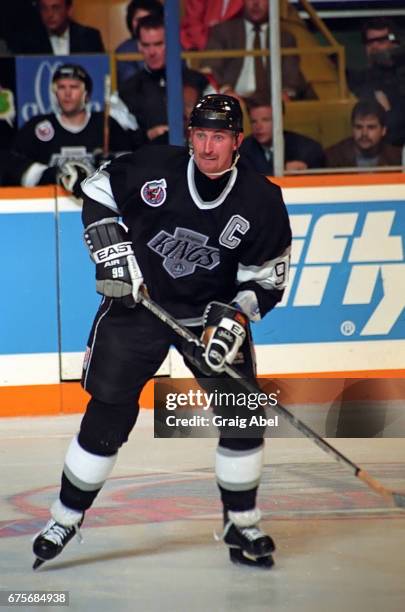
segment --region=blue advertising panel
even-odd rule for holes
[[[107,55],[75,55],[73,56],[17,56],[16,61],[16,77],[18,106],[17,119],[19,128],[31,118],[39,114],[46,114],[55,111],[51,86],[53,73],[64,63],[73,63],[81,65],[91,76],[93,83],[93,88],[89,108],[94,111],[102,110],[104,106],[104,76],[109,73],[109,59]]]
[[[0,204],[0,219],[2,230],[2,241],[3,249],[2,262],[4,269],[9,271],[9,286],[3,288],[3,296],[0,321],[0,355],[55,353],[59,351],[58,326],[57,276],[56,256],[55,212],[4,213]]]
[[[84,351],[96,311],[102,297],[95,292],[95,267],[89,256],[83,237],[83,225],[81,219],[80,209],[76,212],[65,211],[59,212],[58,219],[59,285],[61,353]]]
[[[405,201],[357,202],[288,205],[294,238],[293,243],[290,282],[282,302],[261,322],[253,326],[255,342],[259,344],[317,343],[333,342],[405,339],[405,272],[404,249],[405,227]]]
[[[252,328],[262,372],[291,372],[352,371],[402,368],[405,348],[405,271],[404,250],[405,228],[405,182],[394,184],[293,189],[284,189],[293,232],[290,282],[280,305]],[[81,209],[78,201],[62,195],[55,204],[54,200],[4,200],[0,209],[6,257],[4,270],[13,270],[13,278],[0,322],[0,355],[13,356],[42,354],[55,355],[60,351],[62,379],[78,378],[91,323],[101,298],[95,292],[94,268],[82,239]],[[38,372],[38,382],[43,381]]]

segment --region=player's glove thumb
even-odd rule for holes
[[[58,179],[59,184],[67,191],[71,192],[76,198],[82,197],[81,186],[80,188],[81,182],[85,179],[92,173],[92,169],[87,165],[80,161],[77,160],[73,161],[66,161],[59,170]]]
[[[247,317],[239,310],[229,305],[218,302],[210,302],[205,309],[203,317],[204,329],[202,339],[206,345],[205,356],[205,360],[209,367],[216,372],[223,372],[225,363],[232,364],[238,352],[246,337]]]

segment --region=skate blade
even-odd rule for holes
[[[230,559],[233,563],[238,564],[265,569],[270,569],[274,564],[273,558],[271,554],[265,556],[257,557],[248,553],[237,548],[230,548],[229,552],[230,554]]]
[[[35,570],[39,568],[44,562],[45,564],[45,560],[38,558],[35,559],[32,569]]]

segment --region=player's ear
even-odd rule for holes
[[[241,132],[237,134],[235,140],[235,150],[238,150],[244,138],[244,136],[242,132]]]

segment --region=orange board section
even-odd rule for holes
[[[310,374],[279,375],[275,378],[269,376],[259,378],[269,378],[283,390],[283,404],[312,402],[317,403],[330,401],[336,398],[357,400],[366,397],[375,400],[394,400],[405,399],[405,370],[387,371],[353,372]],[[42,416],[79,413],[84,411],[89,398],[87,392],[83,390],[78,382],[66,382],[53,385],[16,386],[0,387],[0,417]],[[146,385],[141,394],[140,405],[142,409],[151,409],[154,405],[154,383],[152,379]]]
[[[289,177],[267,177],[273,182],[282,187],[323,187],[346,186],[360,186],[392,184],[401,184],[405,183],[405,174],[394,172],[388,172],[377,174],[347,174],[325,175],[287,176]]]
[[[68,382],[52,385],[12,386],[0,387],[0,417],[35,416],[57,415],[83,412],[89,399],[88,393],[84,391],[78,382]],[[152,408],[154,401],[153,381],[149,381],[141,393],[140,404],[142,408]]]
[[[0,190],[0,200],[20,199],[20,200],[48,198],[54,198],[56,194],[56,186],[50,185],[49,186],[33,187],[2,187]]]

